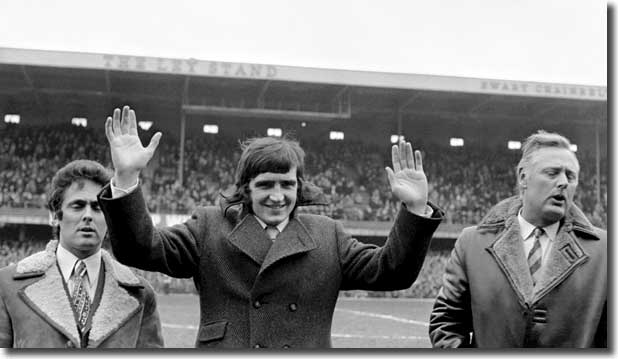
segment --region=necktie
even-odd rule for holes
[[[539,279],[541,270],[542,258],[542,251],[540,243],[540,237],[543,235],[544,231],[541,227],[536,227],[533,232],[534,239],[534,243],[532,248],[529,253],[528,258],[528,263],[533,281],[533,284],[536,285]]]
[[[88,281],[87,276],[87,269],[85,263],[82,261],[78,261],[75,268],[72,276],[73,282],[72,304],[78,316],[78,326],[81,332],[85,328],[88,318],[91,304],[86,286]]]
[[[279,234],[279,230],[276,227],[272,226],[267,226],[266,228],[266,232],[268,236],[271,240],[275,240],[278,234]]]

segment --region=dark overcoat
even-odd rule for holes
[[[436,300],[430,319],[429,335],[434,347],[464,347],[468,346],[488,348],[553,347],[606,347],[607,325],[607,252],[606,231],[593,226],[576,206],[571,206],[561,225],[550,251],[539,284],[534,288],[524,251],[517,215],[522,204],[518,197],[511,197],[495,206],[478,226],[466,228],[456,242],[443,279],[443,285]]]
[[[56,261],[57,239],[49,242],[45,250],[29,256],[17,263],[0,269],[0,347],[9,348],[80,348],[82,345],[68,295],[64,289],[63,278]],[[104,272],[104,283],[100,302],[92,317],[92,323],[87,348],[155,348],[164,346],[154,293],[149,283],[134,274],[131,270],[113,259],[110,254],[102,249],[102,256]]]
[[[347,234],[340,223],[324,216],[301,214],[295,215],[273,243],[252,214],[242,215],[238,211],[228,210],[226,214],[220,207],[202,207],[197,209],[185,223],[166,228],[155,228],[147,211],[143,196],[139,189],[126,196],[111,200],[109,185],[101,193],[99,199],[108,223],[112,246],[117,259],[126,264],[149,271],[158,271],[174,277],[193,277],[200,296],[200,319],[196,342],[196,347],[239,348],[325,348],[331,346],[331,324],[338,293],[341,289],[397,290],[410,287],[421,269],[432,235],[442,218],[442,211],[434,207],[433,218],[427,218],[415,215],[405,209],[400,210],[386,243],[383,247],[358,242]]]

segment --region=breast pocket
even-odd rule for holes
[[[211,346],[216,345],[217,342],[221,340],[225,337],[228,321],[224,320],[203,324],[200,328],[198,335],[198,343],[200,347]]]

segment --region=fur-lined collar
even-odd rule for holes
[[[489,229],[493,227],[509,227],[517,220],[517,216],[523,204],[520,196],[514,196],[501,201],[493,207],[492,207],[478,225],[479,229]],[[568,210],[561,226],[568,232],[574,230],[582,233],[586,235],[594,237],[594,239],[599,239],[599,235],[595,228],[576,205],[572,204]]]
[[[19,295],[29,306],[74,343],[76,347],[80,347],[80,339],[69,299],[63,289],[63,278],[56,265],[56,251],[58,244],[58,240],[52,240],[47,245],[45,250],[34,254],[20,261],[16,267],[15,280],[40,276],[41,278],[26,286],[20,291]],[[103,291],[100,304],[93,315],[88,347],[96,347],[117,330],[137,312],[141,306],[137,299],[127,291],[127,288],[139,288],[143,287],[138,277],[127,267],[115,261],[107,251],[102,250],[102,258],[105,270],[105,277]]]
[[[503,271],[512,287],[522,302],[530,304],[535,303],[568,277],[574,268],[588,260],[588,256],[576,238],[599,239],[599,234],[576,206],[572,205],[565,217],[547,256],[547,260],[543,267],[541,276],[536,286],[533,284],[523,247],[517,215],[523,203],[518,195],[502,201],[493,207],[477,227],[478,231],[482,233],[487,232],[495,234],[496,238],[486,249],[492,255]],[[573,232],[578,232],[584,236],[574,236],[569,234]]]

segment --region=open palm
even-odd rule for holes
[[[116,175],[138,175],[140,170],[146,167],[147,163],[152,157],[159,143],[162,134],[158,131],[152,138],[148,146],[143,147],[137,132],[136,119],[135,112],[127,106],[123,106],[122,115],[120,109],[116,108],[113,113],[113,117],[108,117],[105,124],[106,136],[110,146],[111,156]]]
[[[398,145],[393,145],[392,150],[392,154],[393,170],[389,167],[386,168],[387,173],[392,192],[399,200],[405,203],[408,208],[414,212],[423,213],[428,199],[428,185],[426,176],[423,170],[421,153],[418,150],[414,152],[410,143],[401,141]]]

